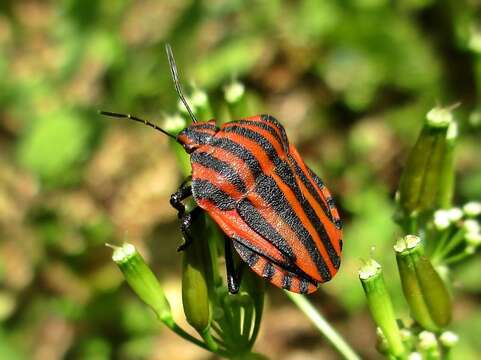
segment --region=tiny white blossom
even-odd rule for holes
[[[465,219],[463,226],[467,233],[470,234],[470,233],[473,234],[479,233],[481,232],[481,228],[479,223],[476,220],[470,219],[466,220]]]
[[[468,244],[475,247],[481,245],[481,233],[477,232],[478,233],[469,233],[469,232],[465,235],[465,239]]]
[[[467,216],[471,217],[475,217],[481,214],[481,202],[475,201],[470,201],[463,206],[463,210],[466,215]]]
[[[448,228],[451,224],[449,213],[447,210],[437,210],[434,214],[434,224],[437,230],[444,230]]]
[[[455,345],[458,341],[459,340],[459,336],[455,333],[451,331],[446,331],[442,333],[439,338],[442,344],[447,347],[451,347]]]
[[[431,349],[437,346],[436,337],[434,333],[427,331],[422,331],[419,335],[419,346],[422,350],[426,350]]]
[[[426,116],[428,125],[433,127],[440,128],[448,127],[453,120],[453,116],[450,108],[436,107],[428,112]]]
[[[423,359],[421,354],[418,352],[413,352],[408,355],[408,360],[421,360]]]
[[[455,207],[448,210],[448,216],[451,222],[455,222],[460,220],[463,216],[463,212],[460,208],[456,207]]]

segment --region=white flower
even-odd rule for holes
[[[434,224],[437,230],[444,230],[448,228],[451,224],[449,213],[449,211],[445,210],[437,210],[434,214]]]
[[[463,210],[467,217],[475,217],[481,214],[481,202],[475,201],[470,201],[463,206]]]
[[[419,335],[419,346],[422,350],[426,350],[431,349],[437,346],[436,337],[434,333],[427,331],[422,331]]]
[[[469,233],[469,232],[465,235],[465,239],[468,244],[474,247],[481,245],[481,233],[477,232],[478,233]]]
[[[439,339],[443,345],[447,347],[451,347],[455,345],[458,341],[459,339],[458,335],[451,331],[445,331],[440,335]]]
[[[472,219],[467,219],[469,220],[465,220],[463,226],[466,231],[467,234],[473,234],[480,233],[481,230],[480,225],[477,221]]]
[[[436,107],[435,107],[428,112],[426,116],[428,125],[438,128],[448,127],[449,125],[453,120],[453,116],[450,108]]]
[[[448,212],[448,216],[451,222],[455,222],[460,220],[463,216],[463,211],[459,208],[457,207],[455,207],[450,209],[446,212]]]

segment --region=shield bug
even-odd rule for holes
[[[243,261],[255,272],[276,286],[298,293],[310,293],[315,291],[319,284],[330,280],[336,273],[340,265],[342,245],[342,224],[331,194],[322,181],[304,162],[295,147],[289,143],[284,127],[271,115],[259,115],[229,122],[217,127],[215,119],[199,123],[184,97],[171,47],[165,45],[175,88],[193,123],[176,135],[171,134],[151,122],[126,114],[107,112],[100,113],[113,117],[126,118],[146,124],[174,139],[181,144],[190,156],[192,168],[191,181],[185,182],[171,197],[170,203],[178,212],[185,241],[178,249],[183,250],[192,240],[190,228],[193,219],[201,208],[216,222],[225,235],[226,262],[229,292],[234,293],[239,289],[239,269],[235,269],[231,251],[232,245]],[[192,195],[198,207],[187,213],[183,201]]]

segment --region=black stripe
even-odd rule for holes
[[[324,182],[308,167],[307,169],[309,173],[309,175],[313,178],[315,182],[321,190],[322,189],[325,187],[325,186]]]
[[[262,276],[267,280],[272,280],[276,270],[275,269],[272,263],[268,262],[267,261],[264,267]]]
[[[332,276],[326,264],[308,231],[306,229],[294,210],[290,207],[288,202],[284,195],[273,178],[263,174],[256,184],[256,192],[271,206],[278,216],[292,228],[310,255],[320,274],[324,281],[330,280]]]
[[[213,138],[213,134],[208,133],[200,131],[196,131],[191,128],[185,128],[178,136],[184,135],[188,137],[193,143],[202,145],[203,144],[207,144],[211,142]]]
[[[239,192],[244,193],[248,190],[247,189],[245,183],[241,177],[236,170],[227,163],[217,158],[211,154],[204,152],[197,151],[192,153],[191,158],[192,163],[196,163],[213,170],[217,172],[220,176],[233,184]]]
[[[288,186],[292,189],[295,194],[297,199],[305,211],[307,216],[319,234],[333,265],[337,269],[340,265],[340,259],[331,242],[321,222],[308,202],[304,199],[292,173],[289,166],[277,156],[277,153],[268,140],[256,132],[249,129],[233,126],[225,129],[258,142],[265,150],[267,155],[276,167],[275,171]],[[264,176],[259,163],[251,152],[241,145],[225,138],[220,138],[216,137],[212,145],[217,146],[229,151],[245,160],[257,182],[259,177]],[[306,241],[310,241],[315,249],[315,244],[312,238],[301,223],[302,227],[309,236]],[[322,265],[318,262],[317,263],[320,274]],[[330,274],[326,266],[327,274],[324,270],[324,275]],[[326,207],[321,199],[320,205]],[[275,185],[281,195],[282,191]],[[285,219],[288,224],[290,224],[289,219]],[[318,258],[323,258],[319,253]],[[290,225],[295,232],[297,230]]]
[[[282,288],[288,290],[290,290],[292,283],[292,279],[291,275],[287,274],[284,274],[282,282]]]
[[[235,208],[235,200],[228,195],[220,189],[206,180],[193,179],[192,184],[192,190],[194,199],[197,201],[202,199],[211,201],[214,205],[216,207],[223,211],[231,210]]]
[[[314,284],[318,282],[312,278],[293,263],[285,262],[280,262],[267,254],[262,250],[258,248],[248,241],[240,237],[234,236],[234,247],[240,252],[245,248],[259,255],[259,258],[262,258],[276,265],[282,269],[289,272],[293,274],[300,279],[305,279]]]
[[[335,207],[335,203],[332,199],[332,207],[330,203],[329,205],[330,209],[328,209],[330,217],[333,222],[338,230],[341,230],[343,226],[343,222],[342,221],[338,216],[334,216],[331,211],[331,209]],[[325,187],[325,186],[322,180],[309,168],[308,169],[309,175],[312,177],[321,190]]]
[[[266,114],[259,115],[262,119],[263,120],[272,124],[280,131],[283,142],[288,146],[288,141],[286,133],[284,128],[277,119],[270,115]]]
[[[283,162],[277,166],[275,170],[277,175],[281,178],[284,183],[290,187],[299,203],[300,207],[304,212],[313,227],[318,234],[334,267],[338,269],[340,265],[340,259],[323,224],[308,201],[303,195],[297,183],[294,175],[292,172],[291,168],[287,162]]]
[[[215,137],[212,146],[217,147],[229,152],[242,160],[247,165],[255,179],[262,174],[263,174],[261,166],[259,162],[255,156],[247,149],[242,145],[227,138],[219,137]]]
[[[321,198],[319,194],[314,187],[307,177],[298,164],[296,160],[289,155],[288,159],[293,166],[295,170],[297,175],[308,190],[309,192],[320,205],[325,215],[332,221],[333,221],[332,215],[330,211],[326,206],[324,202]],[[317,186],[317,181],[316,184]]]
[[[206,129],[215,131],[220,129],[214,124],[206,122],[202,123],[197,123],[190,125],[191,128],[198,129]]]
[[[253,268],[261,257],[258,254],[242,244],[243,243],[237,242],[239,241],[234,241],[234,246],[243,260],[247,263],[250,268]]]
[[[253,268],[255,266],[259,259],[259,255],[253,252],[251,252],[247,258],[245,260],[249,267]]]
[[[326,200],[327,203],[330,209],[336,208],[335,207],[335,203],[333,198],[331,197],[327,197]]]
[[[278,153],[270,142],[264,137],[259,133],[250,129],[235,125],[231,126],[223,129],[224,132],[231,132],[246,138],[252,140],[260,145],[272,163],[276,166],[281,160]]]
[[[301,278],[300,280],[300,284],[299,289],[301,294],[306,294],[308,291],[309,283],[307,279]]]
[[[249,129],[243,128],[237,126],[233,126],[225,129],[258,142],[265,150],[270,159],[276,167],[275,169],[278,174],[285,183],[290,186],[302,206],[306,205],[305,211],[307,215],[314,227],[318,232],[335,269],[340,266],[340,259],[335,250],[321,222],[308,202],[304,199],[288,165],[279,158],[275,150],[269,142],[261,135]],[[235,152],[245,158],[249,158],[250,162],[255,164],[256,178],[258,182],[260,177],[265,176],[261,171],[259,163],[248,150],[240,145],[231,142],[228,147],[235,147]],[[315,256],[318,260],[322,258],[312,238],[299,219],[297,228],[301,227],[308,236],[303,238],[307,242],[311,243],[309,248],[316,252]],[[332,278],[324,261],[321,262],[315,260],[315,262],[323,278]],[[284,219],[296,232],[301,231],[293,227],[289,218],[285,217]],[[288,207],[289,207],[282,192],[274,182],[277,192],[281,194]],[[219,146],[218,141],[226,138],[216,138],[212,146]],[[271,197],[268,202],[277,203]],[[295,214],[291,208],[291,213]]]
[[[232,126],[236,124],[243,125],[258,127],[259,128],[268,131],[277,141],[279,145],[283,147],[284,151],[287,152],[288,150],[288,143],[284,142],[283,141],[274,127],[270,126],[268,123],[259,121],[249,120],[237,120],[229,123],[229,126]]]
[[[253,230],[265,239],[271,243],[285,256],[287,261],[293,263],[296,261],[296,257],[293,251],[290,247],[287,242],[276,230],[273,226],[266,221],[250,201],[246,198],[237,203],[236,208],[240,216],[249,226]]]

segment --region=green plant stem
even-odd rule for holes
[[[454,263],[458,262],[472,255],[474,255],[473,254],[466,252],[462,252],[460,253],[447,258],[443,261],[445,265],[450,265]]]
[[[345,359],[352,360],[360,360],[360,358],[348,344],[325,319],[309,301],[305,296],[286,291],[285,293],[300,309],[314,324],[318,329],[330,342]]]
[[[168,318],[169,319],[160,319],[166,326],[178,335],[184,339],[206,350],[217,354],[221,356],[227,357],[228,353],[218,348],[214,350],[214,347],[210,346],[207,344],[194,337],[188,333],[183,329],[172,319]]]
[[[436,262],[440,262],[449,255],[449,253],[457,247],[464,239],[465,234],[465,230],[461,227],[449,240],[444,247],[445,248],[440,249],[439,254],[438,252],[437,256],[433,256],[434,261]]]
[[[201,335],[206,345],[209,350],[215,353],[218,351],[219,347],[215,340],[212,336],[210,332],[210,329],[205,329],[207,330],[203,331]]]
[[[444,232],[439,240],[435,245],[431,257],[433,260],[438,258],[440,254],[445,247],[447,243],[452,232],[451,228],[449,228],[444,230]]]

